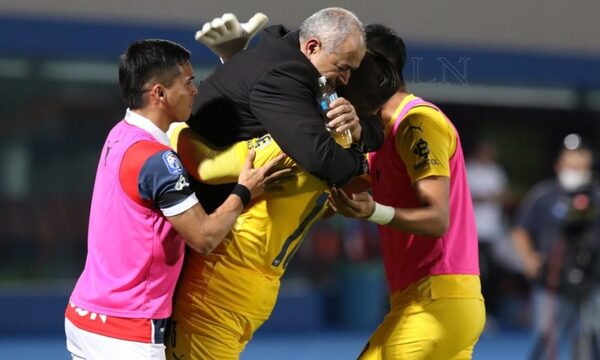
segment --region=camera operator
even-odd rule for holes
[[[564,144],[555,163],[556,178],[540,182],[528,193],[519,211],[512,235],[517,253],[522,261],[524,274],[531,281],[533,325],[537,342],[532,352],[531,359],[556,358],[559,340],[572,333],[573,356],[577,359],[600,359],[598,343],[600,318],[600,287],[598,283],[598,249],[600,242],[600,186],[594,180],[592,171],[593,155],[591,150],[582,144],[581,137],[572,133],[565,138]]]

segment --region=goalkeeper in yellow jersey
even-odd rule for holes
[[[167,357],[171,359],[237,359],[254,332],[270,317],[278,295],[280,279],[311,225],[323,215],[327,205],[329,183],[305,171],[301,163],[297,163],[292,157],[288,157],[283,166],[294,167],[293,175],[281,181],[278,188],[266,194],[262,199],[251,204],[238,219],[231,232],[216,250],[207,256],[198,256],[192,252],[188,253],[175,298],[171,332],[167,345]],[[268,161],[282,152],[274,138],[267,134],[227,146],[215,146],[186,125],[173,129],[171,136],[173,146],[179,153],[185,166],[193,177],[205,184],[224,184],[234,179],[249,149],[256,150],[255,167]],[[374,82],[371,88],[380,87],[371,97],[366,89],[362,90],[367,100],[361,106],[365,108],[364,112],[373,113],[397,88],[397,82],[385,59],[369,53],[362,64],[369,68],[369,76],[365,76],[360,68],[353,76],[358,80]]]

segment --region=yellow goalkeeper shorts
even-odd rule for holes
[[[187,311],[175,308],[171,321],[170,333],[166,342],[166,360],[237,360],[256,330],[264,323],[265,319],[256,319],[233,312],[205,302],[201,301],[194,303],[192,307]]]
[[[475,275],[439,275],[425,278],[403,290],[393,293],[390,299],[391,309],[382,322],[372,335],[359,358],[361,360],[422,360],[471,359],[473,350],[485,324],[485,307],[481,294],[479,277]]]

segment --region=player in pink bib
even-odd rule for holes
[[[165,132],[171,123],[188,119],[197,93],[189,52],[178,44],[163,40],[142,40],[132,44],[121,58],[119,76],[122,93],[128,108],[124,119],[112,128],[103,147],[98,166],[91,205],[88,235],[88,251],[85,267],[75,286],[65,313],[65,329],[68,349],[74,359],[166,359],[163,341],[167,318],[171,315],[171,301],[182,264],[185,244],[206,255],[219,244],[250,200],[262,193],[266,182],[287,170],[267,175],[281,157],[259,169],[252,168],[253,152],[249,156],[232,193],[214,213],[207,215],[189,186],[188,177],[176,154],[169,146],[169,140]]]
[[[359,359],[366,360],[411,359],[470,359],[476,342],[482,332],[485,321],[485,313],[479,277],[476,225],[467,181],[463,154],[458,133],[448,118],[435,106],[407,92],[402,80],[402,86],[381,109],[381,120],[385,129],[385,141],[383,147],[369,156],[372,196],[366,193],[348,195],[341,189],[332,189],[332,196],[336,210],[346,216],[365,219],[378,223],[385,270],[390,290],[390,311],[370,339]],[[397,69],[400,75],[406,59],[404,43],[392,30],[380,25],[368,25],[366,29],[368,49],[385,55]]]

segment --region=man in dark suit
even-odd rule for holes
[[[188,120],[188,125],[216,145],[224,145],[270,133],[282,150],[307,171],[333,185],[343,184],[349,179],[366,171],[367,166],[363,152],[374,150],[382,143],[383,133],[377,121],[359,120],[353,106],[345,99],[341,98],[334,102],[327,116],[328,125],[339,132],[350,128],[355,146],[347,150],[336,144],[324,126],[325,118],[317,104],[318,90],[318,78],[323,74],[331,84],[342,85],[347,83],[351,74],[360,64],[365,52],[365,41],[361,22],[349,11],[339,8],[328,8],[320,11],[306,19],[298,31],[290,32],[282,26],[272,26],[262,32],[262,39],[257,45],[230,58],[199,86],[199,110]]]

